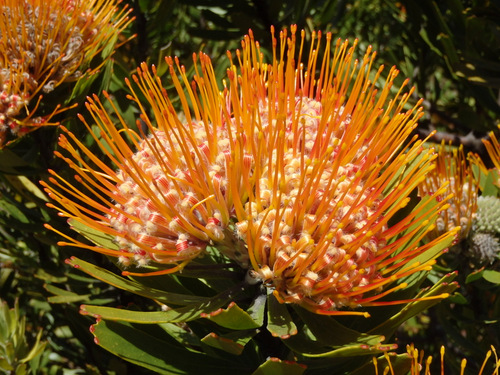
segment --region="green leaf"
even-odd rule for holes
[[[311,332],[319,342],[321,345],[332,347],[338,347],[350,344],[357,343],[369,345],[374,345],[383,341],[384,337],[377,335],[368,335],[346,327],[338,322],[334,317],[315,314],[300,307],[296,307],[295,310]],[[335,335],[331,333],[335,331]]]
[[[27,198],[35,197],[40,200],[44,202],[48,202],[48,198],[42,191],[39,187],[32,182],[25,176],[16,176],[8,179],[16,188],[16,191],[22,194]]]
[[[201,317],[206,318],[216,323],[221,326],[229,329],[240,330],[245,330],[257,328],[263,325],[257,322],[246,312],[233,302],[232,301],[226,309],[219,309],[208,314],[201,314]]]
[[[192,304],[178,309],[170,309],[166,311],[145,312],[141,311],[134,311],[101,306],[81,305],[81,312],[84,314],[89,314],[102,319],[109,320],[115,320],[146,324],[185,322],[197,319],[204,313],[209,314],[227,304],[238,295],[238,292],[242,291],[242,283],[219,294],[205,302]]]
[[[7,212],[11,219],[16,219],[14,220],[18,221],[23,224],[29,224],[29,221],[30,222],[28,218],[18,206],[18,205],[13,202],[8,202],[5,196],[4,195],[0,201],[0,212],[4,211]]]
[[[44,287],[47,291],[56,295],[65,296],[80,296],[76,293],[65,289],[62,289],[53,285],[49,284],[45,284]]]
[[[483,277],[485,280],[495,284],[500,284],[500,272],[492,270],[485,270],[483,273]]]
[[[347,345],[331,351],[317,354],[313,354],[303,353],[302,356],[309,358],[338,358],[347,357],[364,356],[376,354],[384,352],[386,349],[386,347],[379,345],[369,346],[365,344],[355,344],[351,345]],[[383,340],[384,336],[377,336]]]
[[[72,256],[67,262],[69,264],[79,269],[95,278],[115,287],[142,296],[153,299],[164,304],[185,306],[194,303],[200,303],[207,302],[210,298],[199,296],[194,296],[167,292],[152,288],[146,287],[144,284],[119,276],[112,272],[89,263]]]
[[[93,325],[91,330],[94,335],[97,344],[121,358],[161,374],[195,374],[199,373],[216,374],[225,374],[250,373],[249,369],[223,359],[215,359],[201,353],[194,353],[181,346],[177,346],[153,336],[127,323],[100,320],[97,324]]]
[[[47,291],[56,295],[48,297],[48,303],[70,303],[84,301],[88,300],[91,294],[82,295],[63,289],[50,284],[45,284],[44,287]]]
[[[498,173],[497,171],[493,169],[489,171],[483,188],[482,195],[487,196],[491,196],[498,197],[500,189],[495,185],[496,181],[498,181],[499,177]]]
[[[412,317],[440,302],[445,296],[450,294],[458,288],[458,283],[452,282],[458,273],[454,272],[446,275],[436,284],[429,288],[421,291],[415,298],[420,300],[415,300],[406,304],[394,315],[381,324],[367,332],[370,334],[376,334],[383,335],[386,337],[391,337],[395,330],[403,323]]]
[[[223,338],[212,332],[200,340],[206,344],[210,346],[224,351],[231,354],[238,355],[242,353],[244,346],[233,341],[229,339]]]
[[[259,294],[254,300],[250,306],[247,310],[247,312],[258,325],[259,327],[263,325],[264,321],[266,302],[268,297],[264,294]]]
[[[294,362],[288,361],[283,361],[277,358],[269,358],[266,362],[261,365],[257,370],[252,373],[252,375],[302,375],[306,369],[306,366]]]
[[[475,281],[483,278],[484,269],[482,267],[482,269],[472,272],[466,277],[465,283],[468,284]]]
[[[18,168],[21,169],[28,167],[29,165],[25,160],[20,157],[14,152],[7,148],[0,149],[0,172],[7,174],[18,174],[19,172]]]
[[[33,360],[34,359],[42,354],[44,350],[47,343],[45,342],[41,342],[41,339],[43,331],[42,332],[41,328],[37,335],[35,343],[30,351],[24,358],[19,361],[22,363],[26,363]]]
[[[188,329],[183,325],[176,324],[172,323],[164,323],[156,325],[162,329],[174,339],[178,342],[185,347],[200,347],[200,339],[192,331]]]
[[[206,344],[210,346],[224,351],[234,355],[239,355],[242,353],[247,342],[251,340],[252,338],[258,332],[255,330],[248,331],[243,331],[233,332],[220,336],[213,332],[205,336],[201,341]]]
[[[272,294],[268,294],[268,317],[267,328],[270,333],[275,337],[279,337],[285,339],[289,337],[297,334],[297,328],[287,308],[286,304],[281,304]]]
[[[115,250],[119,250],[118,244],[114,242],[114,237],[99,230],[93,229],[82,223],[76,220],[71,218],[68,222],[73,230],[79,233],[86,238],[95,244],[104,248]]]

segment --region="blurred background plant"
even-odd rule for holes
[[[460,367],[457,357],[468,357],[468,373],[477,374],[491,345],[499,348],[500,290],[500,265],[497,254],[499,239],[495,206],[500,198],[495,154],[484,149],[483,141],[491,130],[498,133],[500,74],[500,5],[494,1],[449,0],[441,1],[342,0],[336,1],[314,0],[198,0],[134,0],[117,4],[118,9],[133,8],[134,22],[120,24],[126,29],[90,47],[82,72],[98,69],[100,74],[82,75],[85,79],[64,81],[51,93],[31,98],[21,109],[24,115],[50,118],[51,123],[63,122],[92,150],[99,151],[76,118],[77,111],[88,117],[83,108],[84,98],[89,92],[99,94],[105,88],[114,98],[127,124],[135,124],[138,110],[126,97],[127,89],[124,82],[142,61],[156,65],[160,75],[168,70],[163,56],[178,56],[191,77],[193,70],[191,54],[202,50],[211,57],[220,83],[227,68],[226,50],[239,48],[242,37],[251,28],[267,54],[270,49],[269,29],[297,24],[299,29],[331,31],[334,37],[359,39],[360,56],[371,44],[378,53],[377,62],[398,66],[401,71],[395,86],[408,77],[416,88],[413,100],[423,97],[425,113],[416,131],[421,137],[438,130],[429,140],[438,144],[444,139],[453,148],[463,145],[464,155],[473,150],[472,175],[479,185],[478,210],[466,239],[453,247],[437,264],[426,282],[429,286],[457,269],[460,289],[450,298],[431,309],[408,320],[392,339],[403,347],[411,342],[427,353],[438,353],[441,345],[446,347],[447,362],[456,374]],[[4,317],[26,316],[26,326],[17,318],[16,339],[19,344],[18,371],[41,373],[138,374],[151,372],[110,354],[96,345],[88,328],[96,320],[79,313],[79,304],[127,306],[144,311],[155,309],[150,295],[125,293],[122,289],[138,288],[133,282],[124,284],[111,273],[100,274],[100,269],[117,270],[107,258],[86,251],[57,246],[58,236],[42,227],[45,222],[68,234],[65,222],[45,206],[48,198],[38,187],[38,180],[46,178],[47,168],[62,171],[63,162],[53,156],[59,129],[50,125],[17,140],[16,134],[4,133],[2,144],[10,143],[0,151],[0,295]],[[118,332],[117,336],[105,336],[111,341],[138,332],[149,338],[156,333],[143,325],[120,326],[115,322],[102,320],[94,327],[97,332]],[[194,323],[190,326],[197,336],[206,333],[204,347],[220,346],[216,350],[239,351],[240,347],[210,336]],[[2,85],[13,69],[8,63],[11,56],[3,52]],[[185,326],[162,324],[164,332],[186,333]],[[244,335],[228,337],[243,346],[251,336],[249,328]],[[9,22],[2,30],[2,52],[9,47],[6,38]],[[21,94],[28,92],[25,80],[14,85]],[[142,281],[153,291],[158,287],[152,277]],[[211,291],[194,280],[189,289],[203,288],[207,297]],[[51,0],[50,5],[68,5],[80,2]],[[193,334],[182,335],[185,344],[193,345]],[[2,9],[22,2],[2,0]],[[301,368],[289,363],[288,370],[300,373]],[[233,307],[227,314],[245,318]],[[37,7],[38,1],[26,0],[26,5]],[[88,262],[74,260],[64,263],[72,255]],[[271,372],[277,365],[271,361],[266,364]],[[148,362],[152,358],[139,358],[135,363]],[[84,275],[73,267],[81,268],[92,276]],[[166,81],[167,91],[174,85]],[[105,2],[88,2],[103,6]],[[44,90],[35,88],[37,96]]]

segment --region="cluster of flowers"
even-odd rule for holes
[[[421,103],[408,104],[413,91],[405,80],[399,89],[393,88],[399,72],[393,67],[383,79],[383,67],[372,69],[376,55],[369,47],[361,60],[354,59],[357,42],[333,41],[331,34],[311,33],[309,51],[304,46],[306,37],[293,26],[276,36],[272,29],[272,62],[267,62],[251,32],[243,40],[241,49],[228,54],[230,65],[221,90],[207,54],[194,55],[195,76],[191,83],[178,59],[165,59],[183,111],[179,115],[154,68],[142,64],[127,85],[141,113],[136,124],[127,124],[120,115],[109,114],[97,96],[88,99],[87,107],[95,124],[79,116],[108,160],[104,161],[62,125],[57,154],[76,174],[73,181],[50,169],[51,178],[42,183],[60,215],[113,239],[105,244],[90,245],[60,232],[68,241],[59,244],[90,249],[116,258],[127,276],[151,276],[179,272],[213,248],[234,266],[244,269],[251,283],[263,283],[281,303],[296,304],[320,315],[368,315],[364,307],[404,303],[412,300],[390,300],[389,295],[408,286],[402,280],[421,271],[429,271],[445,247],[470,238],[471,248],[482,262],[491,263],[500,255],[500,198],[489,195],[478,197],[480,182],[473,172],[473,163],[485,175],[490,173],[478,158],[467,159],[462,148],[455,149],[443,144],[435,150],[411,135],[422,115]],[[92,67],[91,61],[128,25],[127,8],[118,11],[117,1],[97,0],[0,0],[0,147],[39,126],[51,124],[51,119],[61,111],[60,104],[46,105],[41,98],[63,83],[76,81],[100,68],[107,55]],[[486,146],[496,168],[496,183],[500,189],[500,145],[493,134]],[[409,207],[417,190],[417,207]],[[408,348],[417,368],[417,353]]]
[[[63,82],[74,82],[85,74],[99,69],[98,65],[90,68],[90,62],[100,53],[107,43],[112,42],[128,23],[127,9],[118,10],[116,0],[111,1],[95,0],[86,1],[78,0],[48,1],[38,0],[0,0],[0,37],[2,41],[0,45],[0,147],[4,145],[9,137],[20,137],[36,127],[50,124],[51,118],[60,110],[57,104],[39,114],[39,108],[47,103],[41,103],[42,95],[49,93]]]
[[[428,251],[454,238],[475,205],[473,180],[462,174],[450,187],[464,191],[456,201],[447,192],[447,182],[435,181],[423,190],[420,208],[398,219],[396,224],[388,223],[410,202],[410,195],[435,168],[437,155],[420,140],[409,138],[421,115],[420,102],[411,108],[407,103],[414,89],[404,90],[407,80],[389,101],[398,71],[393,67],[385,80],[381,78],[383,67],[373,72],[374,53],[369,49],[360,61],[354,59],[357,41],[350,47],[347,41],[332,42],[330,34],[313,33],[309,52],[304,49],[304,34],[297,40],[296,26],[273,39],[273,61],[268,63],[251,33],[246,36],[235,56],[228,53],[231,63],[223,89],[219,89],[209,57],[202,53],[195,57],[196,74],[192,84],[177,59],[167,58],[171,78],[182,104],[182,116],[178,115],[156,73],[143,64],[128,84],[132,99],[139,104],[142,95],[148,99],[148,110],[142,110],[138,129],[145,124],[150,135],[135,131],[134,126],[123,121],[119,130],[98,98],[90,99],[87,106],[99,129],[98,135],[82,117],[89,131],[115,167],[99,159],[70,132],[63,129],[59,144],[71,157],[60,155],[77,174],[81,186],[75,186],[54,171],[45,187],[62,215],[115,238],[111,246],[90,246],[70,237],[61,244],[83,247],[116,257],[127,269],[124,274],[137,276],[178,272],[212,246],[248,272],[251,278],[269,287],[280,302],[298,304],[316,313],[332,315],[368,313],[353,311],[361,306],[385,305],[404,301],[379,301],[382,297],[407,286],[394,281],[430,268],[440,252]],[[429,233],[435,231],[436,235],[422,242]],[[451,208],[457,211],[452,215],[446,214]]]
[[[399,279],[431,267],[437,254],[421,259],[428,249],[452,237],[461,242],[474,228],[473,245],[483,259],[492,262],[498,255],[498,197],[476,197],[478,185],[462,149],[450,151],[443,143],[436,154],[420,140],[408,139],[422,113],[418,102],[413,108],[406,105],[413,89],[403,92],[407,80],[389,102],[398,71],[392,67],[383,84],[382,67],[372,74],[375,53],[369,49],[361,61],[353,59],[356,46],[338,40],[334,46],[330,34],[312,33],[310,51],[304,50],[304,33],[298,43],[296,27],[281,32],[278,40],[273,34],[273,61],[267,64],[251,32],[245,38],[235,57],[228,53],[231,63],[222,92],[218,87],[209,57],[202,53],[195,57],[196,75],[192,85],[178,61],[167,57],[171,76],[182,104],[183,116],[178,116],[155,72],[142,65],[133,78],[140,95],[127,80],[134,101],[140,104],[139,96],[145,95],[154,114],[151,118],[144,109],[140,117],[150,135],[139,134],[128,124],[122,123],[125,133],[117,128],[96,96],[86,104],[100,130],[100,136],[82,119],[115,168],[101,161],[69,131],[58,142],[73,158],[65,158],[84,187],[76,187],[53,171],[46,190],[59,205],[61,214],[114,237],[113,247],[89,246],[73,239],[70,243],[116,257],[124,267],[144,267],[152,263],[167,265],[147,275],[178,272],[212,246],[273,290],[279,302],[298,304],[322,314],[356,314],[351,309],[378,304],[380,298],[404,286],[404,282],[385,291],[384,287]],[[37,124],[46,124],[57,110],[44,117],[34,115],[42,95],[30,110],[30,101],[40,93],[48,93],[61,83],[79,79],[92,58],[127,24],[126,11],[116,13],[116,2],[63,0],[63,15],[53,2],[2,0],[0,80],[0,131],[3,143],[8,132],[17,136]],[[423,207],[389,226],[389,221],[408,204],[411,191],[418,188],[420,197],[435,201],[432,215]],[[494,162],[498,164],[498,141],[486,144]],[[125,274],[144,275],[126,269]],[[10,28],[5,19],[18,26]]]

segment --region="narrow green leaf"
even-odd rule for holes
[[[163,330],[169,335],[183,346],[188,347],[200,347],[200,340],[197,335],[184,325],[182,325],[171,323],[163,323],[156,326]]]
[[[314,314],[300,307],[296,307],[295,310],[306,325],[315,337],[322,345],[332,347],[338,347],[356,343],[370,345],[378,344],[384,340],[384,336],[374,335],[368,335],[346,327],[338,322],[334,317]],[[331,333],[335,331],[335,335]]]
[[[431,50],[439,56],[441,57],[443,56],[443,52],[435,45],[432,42],[429,37],[425,28],[421,28],[419,34],[420,36],[428,46],[429,46]]]
[[[70,291],[55,286],[51,284],[45,284],[44,287],[44,289],[53,294],[60,296],[79,296],[77,293]]]
[[[16,220],[23,224],[29,224],[29,220],[27,216],[26,216],[18,205],[12,202],[7,201],[6,197],[4,196],[0,201],[0,212],[3,211],[7,212],[7,213],[11,218]]]
[[[184,306],[194,303],[201,303],[209,301],[209,297],[194,296],[167,292],[147,287],[144,285],[135,281],[119,276],[112,272],[89,263],[72,256],[67,262],[69,264],[79,269],[95,278],[115,287],[142,296],[153,299],[164,304]]]
[[[64,283],[68,280],[68,276],[58,276],[48,273],[46,270],[39,268],[34,275],[36,278],[42,280],[53,283]]]
[[[32,182],[25,176],[16,176],[16,179],[12,178],[10,180],[12,184],[16,183],[16,185],[22,187],[22,189],[18,189],[18,191],[23,193],[28,197],[33,196],[43,201],[47,202],[48,200],[47,196],[41,191],[39,187]]]
[[[370,334],[376,334],[383,335],[386,337],[390,337],[399,326],[410,318],[440,302],[444,298],[458,288],[458,284],[451,281],[456,277],[456,273],[452,273],[444,276],[438,283],[427,289],[423,290],[416,296],[414,301],[410,302],[405,305],[394,315],[381,324],[367,332]]]
[[[257,370],[252,373],[252,375],[302,375],[306,369],[304,365],[289,361],[284,361],[277,358],[269,358],[266,362],[261,365]]]
[[[19,361],[22,363],[26,363],[41,355],[43,352],[47,343],[45,342],[41,342],[41,339],[43,331],[42,332],[41,328],[37,335],[35,343],[29,353],[21,360]]]
[[[30,165],[24,159],[20,157],[14,152],[8,148],[4,148],[0,150],[0,172],[7,174],[5,175],[11,174],[15,174],[15,175],[19,174],[19,170],[27,167]]]
[[[353,345],[347,345],[331,351],[318,354],[312,354],[304,353],[303,356],[309,358],[337,358],[350,357],[371,355],[381,353],[386,350],[384,346],[379,345],[371,346],[363,344],[355,344]],[[378,336],[382,338],[384,336]]]
[[[114,242],[114,237],[101,231],[91,228],[84,224],[74,219],[69,219],[68,222],[73,230],[77,232],[95,244],[104,248],[115,250],[119,250],[118,244]]]
[[[454,44],[453,43],[453,38],[448,34],[442,33],[438,35],[438,39],[441,43],[445,53],[444,54],[445,58],[449,63],[453,73],[460,65],[460,59]]]
[[[278,337],[285,339],[289,337],[297,334],[297,328],[288,310],[286,304],[281,304],[272,294],[268,294],[268,316],[267,329],[273,336]]]
[[[89,300],[90,294],[86,294],[88,295],[81,295],[67,296],[63,295],[53,296],[49,296],[47,299],[49,303],[56,304],[71,303],[80,302],[84,302]]]
[[[102,319],[109,320],[115,320],[146,324],[185,322],[197,319],[204,313],[209,314],[227,304],[238,295],[238,292],[242,291],[242,283],[219,294],[205,302],[192,304],[181,308],[164,311],[148,312],[127,310],[108,307],[88,305],[81,305],[81,312],[84,314],[89,314]]]

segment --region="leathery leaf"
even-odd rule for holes
[[[199,296],[195,296],[183,294],[172,293],[150,288],[133,280],[117,275],[112,272],[79,259],[75,257],[70,257],[66,262],[76,268],[88,274],[93,277],[117,288],[152,299],[164,304],[184,306],[195,303],[202,303],[207,302],[210,298]]]
[[[254,329],[262,326],[265,307],[266,295],[259,295],[254,301],[254,302],[246,312],[233,302],[225,309],[221,309],[214,311],[209,314],[203,313],[201,317],[206,318],[225,328],[237,330],[243,330]]]
[[[122,321],[147,324],[185,322],[197,319],[204,313],[209,314],[227,304],[242,290],[244,284],[239,284],[211,298],[204,302],[191,304],[180,308],[172,309],[165,311],[156,311],[150,312],[136,311],[107,307],[88,305],[82,305],[81,310],[82,314],[88,314],[106,320]]]
[[[306,366],[294,362],[288,361],[284,361],[277,358],[270,358],[260,366],[257,370],[252,373],[252,375],[302,375],[306,369]]]
[[[203,353],[190,351],[185,348],[160,339],[128,323],[99,320],[91,329],[96,343],[118,357],[161,374],[186,374],[207,373],[228,375],[240,373],[248,373],[252,370],[225,359],[214,359]]]

